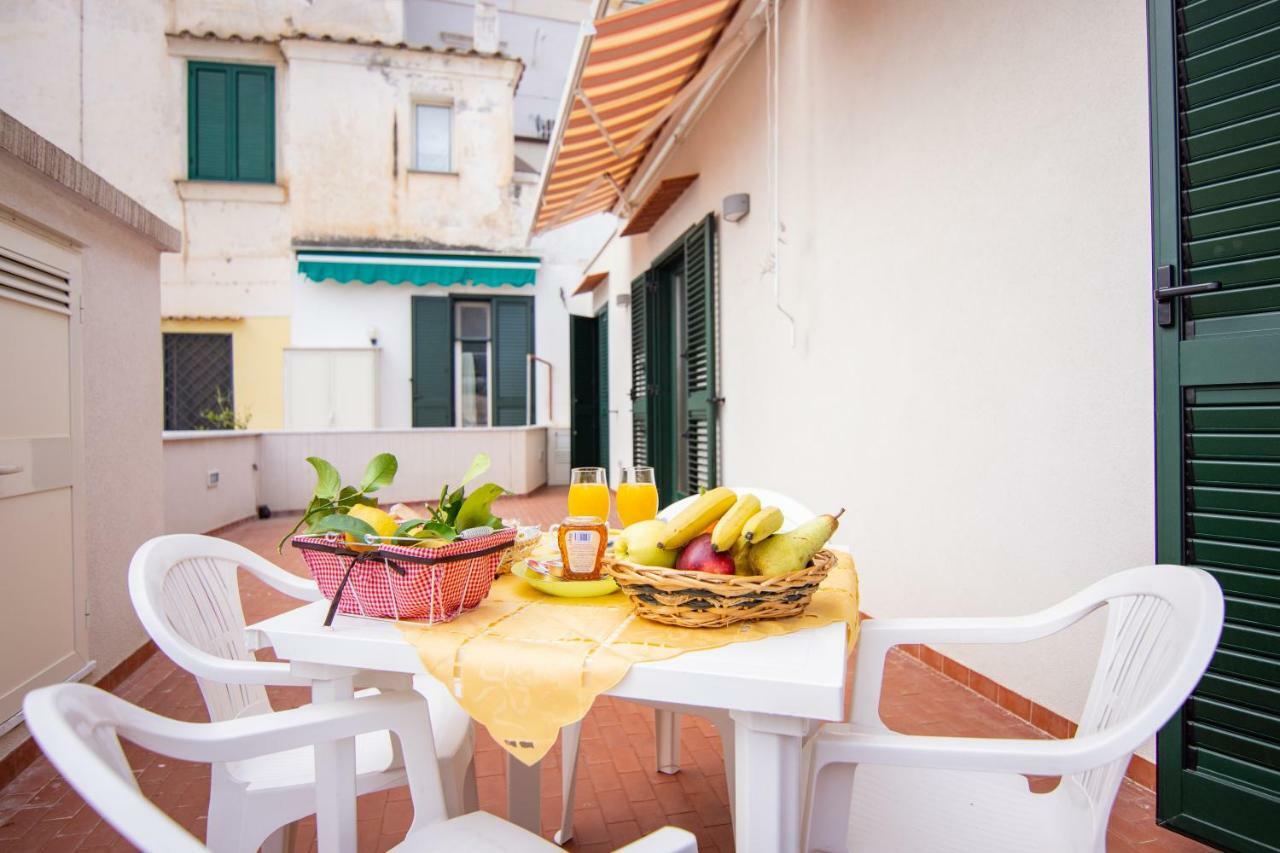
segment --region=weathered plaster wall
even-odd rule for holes
[[[754,211],[740,224],[720,222],[723,481],[768,483],[821,511],[847,507],[841,536],[853,545],[861,576],[863,605],[872,615],[1013,614],[1041,608],[1111,572],[1153,562],[1152,367],[1145,16],[1141,3],[979,3],[792,0],[782,7],[781,304],[796,317],[795,346],[764,269],[771,246],[764,56],[758,43],[665,169],[667,176],[699,171],[701,177],[646,237],[616,240],[602,260],[614,292],[625,291],[650,258],[732,192],[750,192]],[[1099,633],[1097,625],[1022,649],[948,647],[946,653],[1059,713],[1079,719]],[[614,354],[612,404],[628,411],[626,360]],[[630,430],[612,431],[613,458],[630,458]],[[629,347],[620,321],[610,327],[615,350]]]

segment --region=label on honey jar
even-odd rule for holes
[[[561,524],[559,532],[559,546],[563,562],[565,580],[594,580],[600,577],[601,564],[607,540],[607,528],[601,518],[578,516],[568,518]]]

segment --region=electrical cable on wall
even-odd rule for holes
[[[764,269],[764,275],[772,275],[773,279],[776,310],[786,318],[789,324],[792,348],[796,343],[796,318],[783,307],[781,297],[781,271],[780,250],[783,242],[782,235],[785,228],[780,216],[780,32],[779,7],[781,0],[766,0],[766,36],[765,41],[766,63],[766,109],[769,139],[768,152],[768,170],[772,200],[772,248]]]

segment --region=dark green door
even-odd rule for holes
[[[609,398],[608,353],[609,340],[608,333],[608,305],[596,315],[596,329],[597,351],[596,361],[597,373],[597,415],[600,466],[609,471],[609,410],[610,402]]]
[[[411,388],[412,392],[412,422],[414,427],[446,427],[454,425],[453,408],[453,341],[451,300],[443,297],[413,296],[411,300],[412,350]]]
[[[715,220],[710,214],[659,255],[646,273],[631,284],[633,449],[635,464],[652,466],[658,479],[660,500],[664,504],[718,484],[717,427],[718,406],[714,248]]]
[[[599,421],[599,383],[597,322],[595,318],[570,316],[571,462],[572,467],[605,467],[601,464]]]
[[[1206,675],[1177,716],[1161,731],[1158,743],[1158,820],[1166,826],[1231,850],[1280,850],[1280,529],[1280,0],[1150,0],[1154,226],[1157,465],[1157,549],[1159,561],[1204,566],[1219,580],[1227,599],[1223,639]]]

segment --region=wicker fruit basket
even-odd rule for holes
[[[798,615],[807,608],[815,591],[836,564],[836,556],[830,550],[820,550],[807,568],[784,575],[770,576],[723,575],[644,566],[606,557],[605,568],[632,602],[638,615],[656,622],[683,627],[722,627],[744,621],[783,618]]]
[[[496,575],[499,576],[510,573],[513,565],[531,556],[541,539],[541,530],[537,527],[520,528],[512,545],[508,550],[504,552],[496,570]]]

